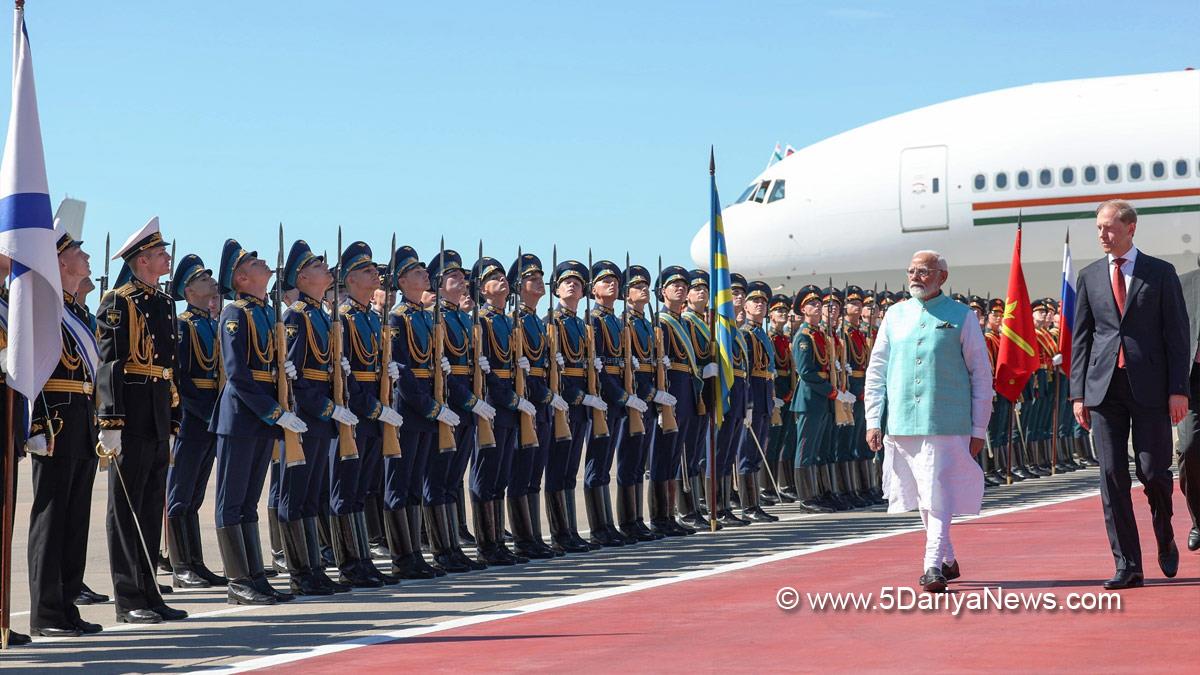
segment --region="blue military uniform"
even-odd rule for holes
[[[775,403],[775,348],[762,325],[746,322],[740,330],[743,343],[746,347],[747,367],[747,405],[751,410],[750,419],[737,450],[737,471],[739,478],[739,491],[743,517],[752,521],[773,522],[779,519],[764,511],[760,502],[760,489],[759,474],[763,464],[772,413]],[[755,281],[747,285],[746,302],[761,301],[766,309],[771,297],[771,289],[765,282]]]
[[[748,404],[750,360],[749,346],[742,331],[738,330],[733,333],[731,360],[734,378],[729,389],[727,407],[721,426],[718,431],[714,456],[715,464],[710,475],[717,478],[717,521],[724,526],[745,526],[751,522],[735,514],[732,509],[733,465],[743,438],[746,434],[744,423]],[[742,274],[730,273],[731,291],[745,293],[749,285]]]
[[[646,466],[654,439],[658,412],[653,400],[656,391],[653,349],[654,334],[651,325],[642,312],[635,312],[626,301],[622,329],[628,334],[629,350],[630,363],[622,363],[633,373],[633,388],[628,393],[642,400],[647,406],[645,413],[630,409],[626,412],[630,417],[640,415],[644,432],[640,436],[629,433],[621,440],[616,458],[617,468],[617,527],[628,540],[649,541],[660,539],[666,535],[650,531],[643,519],[643,500]],[[649,287],[651,280],[648,270],[641,265],[631,265],[623,273],[626,299],[633,286],[640,284]]]
[[[574,310],[560,302],[549,322],[548,331],[553,331],[556,351],[550,358],[561,359],[559,394],[569,405],[568,415],[569,437],[555,440],[549,453],[545,474],[546,503],[552,542],[556,550],[567,552],[584,552],[600,546],[583,540],[578,531],[575,503],[576,478],[582,457],[583,444],[590,434],[591,409],[583,404],[587,390],[587,368],[593,367],[587,361],[587,326]],[[562,284],[573,278],[580,283],[585,294],[589,292],[590,270],[579,261],[569,260],[557,264],[550,283],[557,294]]]
[[[220,382],[220,353],[217,323],[207,307],[201,308],[188,303],[185,310],[177,316],[178,343],[177,348],[178,376],[176,381],[182,409],[180,428],[175,440],[167,476],[167,505],[168,545],[174,585],[182,588],[224,585],[228,580],[213,573],[204,565],[198,512],[203,501],[215,458],[216,436],[208,428],[215,408]],[[189,284],[202,277],[211,277],[212,273],[198,256],[189,253],[179,261],[170,283],[170,293],[174,301],[186,300],[184,291]]]
[[[706,491],[711,491],[712,483],[703,479],[708,460],[709,451],[715,446],[710,431],[711,420],[706,407],[706,401],[711,401],[713,384],[705,381],[697,407],[697,418],[689,434],[681,441],[685,444],[679,477],[686,477],[691,484],[691,490],[680,490],[676,493],[681,525],[708,529],[710,522],[705,518],[702,500],[711,505],[716,502],[716,494],[705,495]],[[682,313],[682,319],[688,330],[688,336],[697,360],[697,367],[702,376],[709,365],[714,363],[711,329],[706,315],[689,307]],[[689,272],[690,289],[702,288],[707,292],[710,285],[707,271],[694,269]]]
[[[768,334],[772,344],[775,363],[774,396],[783,401],[784,405],[778,412],[778,423],[772,420],[767,447],[768,460],[777,467],[776,477],[780,489],[779,498],[788,503],[797,499],[796,488],[793,477],[795,446],[796,442],[794,416],[790,408],[791,398],[796,386],[796,374],[791,354],[791,337],[785,325],[778,328],[772,320],[769,326]],[[776,294],[771,297],[768,309],[769,313],[780,311],[786,313],[790,311],[792,302],[790,296],[783,294]]]

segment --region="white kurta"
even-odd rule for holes
[[[969,454],[970,435],[889,436],[884,437],[883,492],[889,503],[888,513],[896,513],[919,509],[947,515],[979,514],[981,506],[984,483],[982,470]],[[993,376],[982,332],[976,320],[965,320],[959,335],[971,385],[971,426],[973,437],[984,438],[992,410]],[[885,396],[889,353],[888,330],[880,326],[866,373],[864,399],[868,428],[879,428]],[[896,409],[906,405],[905,401],[887,400],[887,408]],[[902,336],[908,332],[901,326],[894,326],[893,333]],[[884,323],[893,318],[890,314],[884,317]]]

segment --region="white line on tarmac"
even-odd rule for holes
[[[663,578],[654,579],[536,602],[503,610],[448,620],[431,625],[397,630],[360,637],[332,645],[324,645],[306,650],[256,658],[226,668],[191,671],[208,675],[225,675],[286,664],[367,646],[449,630],[641,591],[741,570],[796,557],[892,537],[923,530],[921,527],[908,527],[856,538],[795,549]],[[1039,501],[1028,504],[991,510],[979,515],[959,518],[959,522],[991,517],[1068,502],[1097,495],[1099,490],[1088,490],[1082,492]],[[195,616],[211,616],[254,608],[240,607]],[[810,516],[798,516],[789,520],[798,520]]]

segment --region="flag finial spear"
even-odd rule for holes
[[[709,168],[710,172],[710,176],[715,176],[715,153],[714,146],[710,146],[710,164]]]

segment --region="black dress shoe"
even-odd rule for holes
[[[953,563],[949,564],[943,563],[941,571],[945,579],[949,581],[959,578],[961,575],[960,569],[957,559]]]
[[[163,622],[163,617],[153,610],[147,609],[137,609],[126,612],[117,614],[117,618],[119,623],[144,624],[155,624]]]
[[[73,627],[47,627],[35,629],[32,631],[34,635],[50,638],[62,638],[79,637],[81,634],[80,629]]]
[[[164,620],[170,621],[173,620],[181,620],[187,618],[188,614],[187,611],[171,608],[163,604],[151,608],[153,612],[159,615]]]
[[[930,567],[919,579],[919,584],[925,592],[934,593],[941,593],[946,591],[947,586],[946,579],[938,568]]]
[[[1200,549],[1200,528],[1194,527],[1190,530],[1187,542],[1187,549],[1190,551],[1195,551]]]
[[[1171,541],[1168,548],[1164,551],[1160,551],[1158,557],[1159,565],[1164,575],[1168,578],[1173,578],[1177,575],[1179,564],[1179,551],[1174,541]]]
[[[169,594],[173,592],[173,588],[168,585],[158,584],[160,594]]]
[[[209,588],[212,584],[191,570],[181,570],[172,574],[172,586],[176,588]]]
[[[1144,578],[1143,573],[1124,570],[1118,570],[1114,577],[1104,582],[1103,587],[1107,590],[1114,590],[1139,587],[1144,586]]]
[[[83,584],[80,591],[79,596],[87,598],[87,602],[81,603],[77,602],[76,604],[96,604],[108,602],[110,600],[109,596],[95,592],[85,584]]]
[[[23,646],[30,644],[32,640],[30,636],[25,634],[10,630],[8,637],[8,647]]]
[[[103,627],[99,624],[88,622],[81,619],[76,619],[73,624],[76,629],[82,634],[95,634],[102,631]]]

